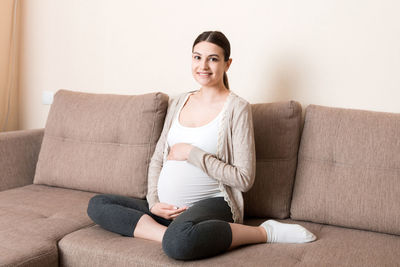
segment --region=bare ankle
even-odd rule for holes
[[[259,226],[258,225],[258,229],[259,229],[261,233],[264,238],[263,239],[264,242],[267,242],[267,237],[268,239],[267,234],[267,233],[265,229],[263,228],[265,227]]]
[[[162,239],[167,227],[158,223],[150,216],[146,214],[139,219],[139,220],[136,225],[133,236],[136,237],[142,238],[155,241],[162,242]]]

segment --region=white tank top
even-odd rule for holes
[[[178,207],[187,206],[189,207],[198,201],[209,198],[223,196],[223,193],[220,191],[218,182],[209,176],[199,168],[185,161],[168,160],[163,164],[158,181],[158,195],[160,202],[171,204]],[[200,148],[207,152],[215,155],[217,150],[218,134],[221,118],[227,105],[225,104],[222,110],[212,121],[205,125],[200,127],[187,127],[180,124],[179,119],[179,115],[190,94],[188,95],[177,113],[177,115],[172,124],[167,137],[168,146],[170,147],[177,143],[188,143]]]

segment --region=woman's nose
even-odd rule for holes
[[[203,59],[200,64],[203,70],[204,69],[208,69],[208,61]]]

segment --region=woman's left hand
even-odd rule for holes
[[[171,147],[169,153],[167,157],[167,160],[173,160],[182,161],[187,160],[188,157],[193,146],[189,144],[185,143],[177,143]]]

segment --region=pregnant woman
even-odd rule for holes
[[[197,90],[182,94],[170,102],[163,129],[150,163],[148,175],[148,190],[146,200],[113,195],[96,195],[89,201],[88,214],[95,223],[110,231],[126,236],[146,239],[162,242],[163,249],[168,256],[181,260],[194,260],[213,256],[244,244],[267,243],[301,243],[310,242],[316,239],[314,235],[300,225],[279,223],[273,220],[268,220],[259,226],[251,226],[243,225],[243,200],[242,193],[250,189],[253,184],[255,176],[255,149],[251,108],[250,104],[230,90],[226,73],[231,65],[230,44],[225,35],[217,31],[208,31],[199,35],[192,46],[192,75],[201,87]]]

